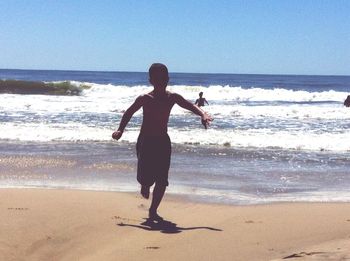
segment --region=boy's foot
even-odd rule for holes
[[[156,211],[149,211],[149,220],[156,221],[163,221],[164,219],[160,216],[158,215]]]
[[[142,196],[146,199],[148,199],[150,194],[150,188],[146,186],[141,186],[141,192],[140,192]]]

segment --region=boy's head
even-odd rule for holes
[[[169,79],[168,71],[167,67],[163,64],[159,63],[155,63],[151,65],[149,69],[149,80],[152,85],[156,88],[161,88],[165,89],[168,83]]]
[[[201,98],[203,96],[203,92],[200,92],[199,95]]]

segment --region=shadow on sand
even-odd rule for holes
[[[178,227],[177,224],[167,220],[161,220],[157,221],[147,218],[146,220],[139,225],[129,224],[123,223],[123,222],[116,224],[119,226],[126,226],[133,227],[141,229],[148,231],[159,231],[162,233],[172,234],[179,233],[186,230],[190,230],[203,229],[215,231],[223,231],[220,229],[209,227]]]

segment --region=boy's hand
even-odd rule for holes
[[[206,113],[203,113],[205,114],[201,117],[201,121],[203,125],[205,128],[206,130],[207,128],[210,124],[212,120],[213,121],[212,117]]]
[[[122,131],[118,130],[119,131],[115,131],[112,135],[112,138],[116,140],[119,140],[121,137],[123,133]]]

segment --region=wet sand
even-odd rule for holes
[[[159,223],[146,221],[147,209],[150,202],[133,193],[99,192],[64,190],[19,189],[0,189],[0,260],[185,260],[343,260],[350,257],[350,204],[342,203],[293,203],[250,206],[235,206],[189,202],[184,200],[166,196],[160,207],[160,213],[167,221]]]

